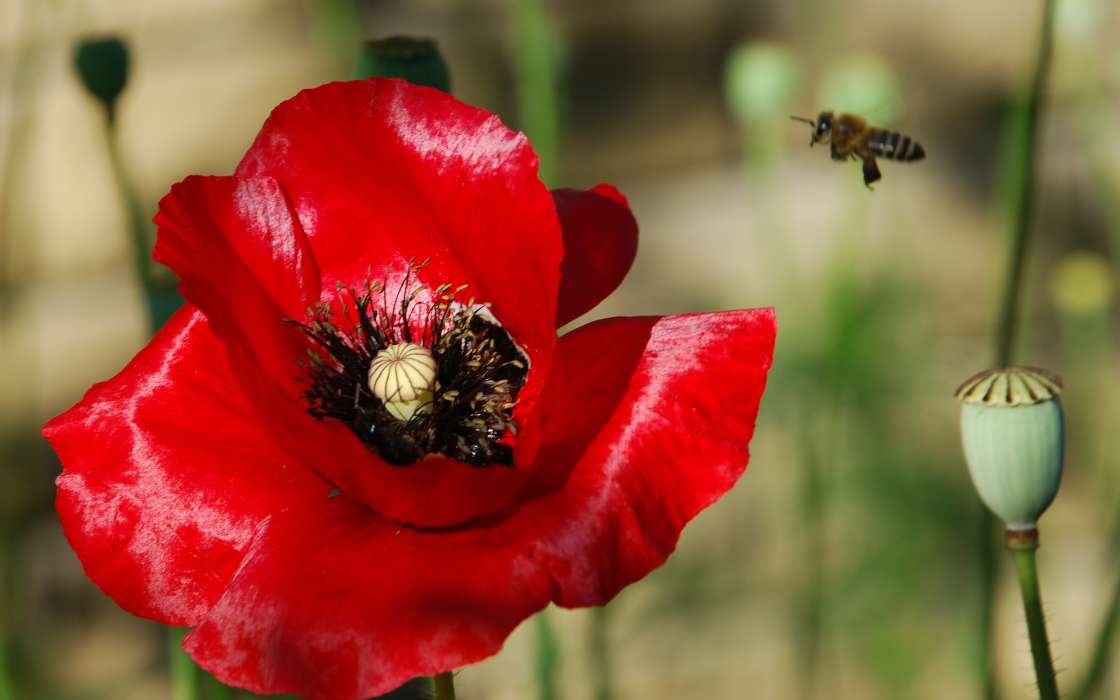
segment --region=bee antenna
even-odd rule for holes
[[[796,116],[791,115],[791,120],[803,122],[813,126],[817,125],[815,121],[807,118]]]

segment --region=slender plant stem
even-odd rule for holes
[[[16,568],[15,553],[16,547],[14,539],[6,528],[0,528],[0,700],[16,700],[14,685],[10,675],[8,660],[14,641],[13,633],[8,631],[14,629],[13,619],[14,603],[13,589],[15,584],[15,574]]]
[[[14,700],[15,696],[12,686],[9,682],[5,648],[4,653],[0,653],[0,700]],[[6,645],[6,641],[0,639],[0,643],[2,643]]]
[[[232,700],[233,696],[233,692],[231,688],[223,684],[212,676],[208,674],[203,674],[203,686],[204,690],[203,697],[207,700]]]
[[[1044,0],[1037,59],[1033,76],[1021,118],[1022,129],[1017,130],[1018,141],[1010,146],[1019,155],[1009,192],[1011,221],[1008,264],[995,339],[995,367],[1005,367],[1012,364],[1017,337],[1025,265],[1033,219],[1033,203],[1036,187],[1036,157],[1042,105],[1052,55],[1055,0]],[[976,555],[981,578],[979,627],[980,663],[984,699],[992,700],[998,697],[992,665],[993,625],[996,583],[1000,571],[995,542],[997,528],[995,518],[981,506],[976,543]]]
[[[1082,682],[1073,696],[1073,700],[1090,700],[1097,696],[1110,668],[1110,663],[1113,651],[1116,631],[1120,626],[1120,578],[1115,585],[1109,608],[1099,632],[1089,668]]]
[[[1078,132],[1086,160],[1089,164],[1097,196],[1097,202],[1106,216],[1112,238],[1114,251],[1120,250],[1120,199],[1108,170],[1106,160],[1100,150],[1094,146],[1094,128],[1098,125],[1089,118],[1095,108],[1101,107],[1087,97],[1078,122]],[[1101,624],[1088,669],[1072,696],[1073,700],[1091,700],[1098,696],[1111,668],[1110,662],[1115,648],[1115,638],[1120,625],[1120,574],[1115,581],[1108,609]],[[1098,77],[1091,85],[1097,89],[1088,89],[1085,94],[1095,96],[1101,92],[1101,81]],[[1113,526],[1112,541],[1120,541],[1120,518]],[[1108,317],[1105,312],[1098,321],[1107,333]],[[1107,348],[1109,341],[1105,340],[1100,347]]]
[[[515,27],[517,87],[520,126],[528,135],[540,160],[539,172],[542,180],[550,186],[555,186],[559,143],[559,123],[556,37],[541,0],[511,0]]]
[[[1007,367],[1012,361],[1019,317],[1023,275],[1034,212],[1033,201],[1036,188],[1036,158],[1041,108],[1051,61],[1056,0],[1044,0],[1044,6],[1037,61],[1024,110],[1024,127],[1020,143],[1014,146],[1022,155],[1021,166],[1011,190],[1011,238],[1007,272],[1000,310],[995,362],[997,367]]]
[[[979,646],[978,663],[982,686],[982,697],[986,700],[996,700],[999,696],[995,681],[993,662],[993,634],[997,579],[999,570],[995,538],[996,520],[990,511],[980,503],[977,531],[976,550],[979,567],[980,583],[979,618]]]
[[[544,609],[533,618],[536,629],[535,666],[535,675],[538,694],[538,700],[557,700],[558,694],[556,688],[556,672],[558,664],[558,645],[549,616],[549,609]]]
[[[147,234],[147,223],[134,195],[130,179],[125,169],[120,147],[119,132],[114,111],[107,111],[106,127],[110,158],[116,182],[125,200],[129,218],[130,243],[132,250],[134,267],[146,298],[150,300],[155,296],[155,281],[150,261],[151,247]]]
[[[435,700],[455,700],[456,695],[454,685],[453,675],[450,671],[436,675],[433,679],[433,685],[435,693]]]
[[[1033,546],[1021,547],[1012,547],[1011,552],[1017,568],[1033,661],[1041,700],[1058,700],[1059,696],[1042,607],[1038,579],[1035,554],[1037,547],[1036,542]]]
[[[518,122],[521,129],[528,135],[539,158],[539,175],[546,185],[555,186],[559,154],[559,100],[557,54],[557,39],[542,0],[508,0],[514,30],[515,64],[518,104]],[[559,660],[559,647],[546,608],[535,616],[535,676],[539,700],[557,700],[556,671]]]
[[[182,640],[188,630],[184,628],[169,628],[168,639],[168,648],[169,664],[172,693],[172,700],[196,700],[200,698],[199,690],[200,686],[198,669],[187,655],[181,649]]]
[[[825,572],[824,565],[825,554],[824,529],[825,492],[821,460],[816,440],[808,440],[801,443],[800,468],[800,512],[803,525],[801,547],[804,566],[801,577],[802,585],[798,592],[795,624],[799,667],[799,697],[806,700],[816,697],[819,673],[821,631],[824,609],[823,593]],[[819,444],[829,444],[823,440]]]
[[[605,606],[591,608],[590,633],[589,647],[591,654],[591,671],[593,687],[593,697],[597,700],[612,700],[613,696],[610,656],[610,648],[607,631],[608,625],[609,609]]]

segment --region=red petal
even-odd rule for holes
[[[319,273],[303,232],[277,182],[269,178],[192,177],[174,186],[161,203],[156,257],[180,274],[184,295],[203,310],[230,353],[236,376],[270,426],[271,439],[350,495],[365,501],[385,516],[421,526],[447,526],[503,506],[526,479],[526,473],[503,468],[481,470],[438,457],[405,469],[389,466],[370,451],[341,422],[313,420],[305,411],[301,386],[291,380],[300,371],[295,360],[304,356],[304,339],[282,319],[302,317],[305,309],[319,297]]]
[[[206,314],[215,332],[226,342],[239,369],[239,380],[261,379],[293,399],[302,393],[292,379],[296,373],[296,359],[304,356],[302,335],[282,319],[303,317],[308,306],[319,300],[319,273],[303,232],[277,182],[267,178],[242,179],[192,176],[174,186],[162,200],[155,220],[159,227],[154,257],[180,275],[182,294]]]
[[[224,682],[260,693],[293,693],[303,697],[337,700],[364,698],[394,689],[412,677],[457,669],[495,653],[516,624],[548,603],[550,585],[547,576],[530,561],[528,550],[493,531],[421,532],[389,523],[342,496],[272,516],[261,528],[231,586],[198,627],[185,639],[184,646],[198,663]]]
[[[276,107],[237,170],[238,177],[272,176],[289,192],[322,271],[325,289],[338,281],[350,286],[388,268],[397,270],[410,258],[431,261],[418,275],[428,286],[470,284],[467,294],[492,304],[493,313],[531,358],[529,381],[520,393],[515,419],[521,429],[519,457],[522,464],[532,453],[534,405],[548,372],[555,340],[554,322],[562,245],[553,199],[537,175],[537,159],[524,135],[509,131],[495,115],[464,104],[440,91],[387,78],[324,85],[304,92]]]
[[[179,625],[196,623],[223,592],[262,518],[279,508],[311,498],[325,498],[329,486],[278,451],[231,378],[225,354],[201,313],[189,304],[174,315],[150,343],[114,379],[93,386],[76,406],[48,422],[43,431],[62,461],[65,470],[58,478],[57,508],[66,534],[91,579],[128,611],[164,622]]]
[[[539,497],[529,501],[506,525],[530,542],[557,585],[554,601],[568,607],[602,604],[664,562],[674,548],[684,524],[732,487],[747,465],[749,444],[774,345],[775,319],[771,309],[648,318],[613,318],[586,326],[560,338],[555,384],[550,384],[545,441],[539,454],[550,477],[538,486]]]
[[[588,191],[565,189],[554,190],[553,194],[563,233],[564,249],[556,323],[559,327],[586,313],[609,295],[622,281],[634,261],[638,243],[638,227],[624,196],[612,185],[600,184]]]

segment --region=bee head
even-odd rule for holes
[[[810,146],[816,143],[825,143],[829,140],[833,124],[834,113],[830,111],[825,111],[820,113],[816,121]]]

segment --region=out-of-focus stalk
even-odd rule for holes
[[[528,136],[539,159],[539,175],[546,185],[555,186],[559,155],[559,138],[558,39],[541,0],[510,0],[518,101],[518,125]],[[556,672],[559,662],[559,648],[549,617],[549,610],[545,609],[536,616],[535,674],[538,699],[543,700],[557,700]],[[596,615],[591,624],[600,624]]]
[[[15,700],[14,686],[10,674],[11,670],[8,666],[8,659],[11,652],[14,640],[9,638],[13,625],[12,614],[14,610],[13,589],[15,582],[15,543],[6,529],[0,529],[0,700]]]
[[[1022,297],[1022,284],[1033,217],[1033,203],[1036,187],[1036,159],[1042,102],[1051,60],[1056,0],[1043,0],[1043,6],[1036,64],[1026,101],[1016,107],[1021,113],[1013,115],[1011,124],[1018,124],[1010,144],[1012,169],[1007,180],[1011,222],[1006,278],[999,310],[994,346],[995,367],[1006,367],[1012,364]],[[980,577],[980,606],[978,624],[980,647],[979,662],[984,698],[991,700],[998,697],[992,660],[993,628],[996,586],[999,570],[996,520],[986,508],[979,506],[975,556]]]
[[[825,607],[824,593],[825,577],[825,520],[827,504],[823,468],[815,440],[801,442],[799,495],[801,522],[801,556],[804,567],[800,573],[801,585],[797,595],[798,603],[795,610],[795,636],[798,652],[798,672],[799,697],[805,700],[816,698],[820,667],[820,649]]]
[[[558,39],[541,0],[512,0],[515,50],[515,65],[518,99],[518,122],[523,131],[528,135],[540,160],[540,177],[547,184],[555,187],[559,146]]]
[[[1099,697],[1102,687],[1110,669],[1110,663],[1115,646],[1115,638],[1117,630],[1120,626],[1120,577],[1114,585],[1111,601],[1102,623],[1086,675],[1072,696],[1072,700],[1093,700]]]
[[[609,610],[605,607],[596,607],[591,610],[591,616],[589,648],[591,655],[591,677],[593,688],[593,696],[595,700],[610,700],[614,698],[612,684],[609,641],[607,635]]]
[[[435,700],[455,700],[456,696],[453,675],[451,672],[445,672],[437,675],[433,679],[433,684]]]
[[[544,609],[534,617],[534,624],[536,631],[534,662],[534,673],[537,689],[538,700],[557,700],[556,678],[559,659],[559,652],[558,645],[549,615],[549,609]]]
[[[1011,234],[1009,248],[1008,266],[999,314],[999,323],[996,337],[995,366],[1005,367],[1011,364],[1016,338],[1022,292],[1022,281],[1034,211],[1033,203],[1037,182],[1035,169],[1041,108],[1051,60],[1055,9],[1055,0],[1045,0],[1036,67],[1026,102],[1022,105],[1023,113],[1022,118],[1023,128],[1018,142],[1013,147],[1021,156],[1010,191]]]
[[[231,688],[218,681],[208,674],[203,674],[203,697],[207,700],[233,700],[233,692]]]
[[[1090,382],[1108,367],[1108,359],[1111,346],[1109,318],[1113,291],[1111,285],[1112,272],[1107,260],[1101,255],[1085,252],[1068,255],[1058,266],[1052,288],[1055,305],[1062,314],[1063,336],[1068,358],[1072,361],[1076,358],[1083,381]],[[1070,698],[1074,700],[1092,700],[1099,697],[1110,668],[1117,629],[1120,625],[1120,576],[1118,576],[1099,629],[1087,671]],[[1092,435],[1096,436],[1109,429],[1108,416],[1115,415],[1112,403],[1105,406],[1094,405],[1086,417],[1091,418],[1103,413],[1105,420],[1092,427]],[[1100,457],[1102,450],[1100,444],[1095,444],[1090,456],[1091,463],[1111,467],[1110,459]],[[1114,478],[1103,482],[1103,491],[1114,494]],[[1120,518],[1113,523],[1112,542],[1120,535]],[[1098,479],[1110,478],[1111,470],[1098,471]]]
[[[187,628],[169,628],[168,639],[168,653],[172,700],[196,700],[200,699],[199,688],[199,672],[191,659],[182,651],[181,646],[182,641],[187,632]]]
[[[1099,99],[1101,81],[1099,77],[1085,88],[1085,101],[1076,124],[1085,160],[1089,164],[1094,192],[1108,225],[1113,251],[1120,249],[1120,180],[1100,149],[1095,146],[1098,132],[1108,124],[1108,120],[1095,120],[1093,116],[1101,111],[1110,109],[1112,105]],[[1118,630],[1120,626],[1120,574],[1112,586],[1112,594],[1097,634],[1088,670],[1072,695],[1073,700],[1093,700],[1101,697],[1101,689],[1108,678]],[[1092,317],[1090,332],[1094,337],[1109,333],[1109,308],[1104,308]],[[1106,335],[1096,347],[1101,358],[1106,357],[1112,342]],[[1112,541],[1116,542],[1120,536],[1120,519],[1113,523]],[[1110,409],[1105,415],[1105,421],[1114,416]],[[1099,362],[1094,365],[1100,371],[1105,365]],[[1071,339],[1071,345],[1075,343],[1081,348],[1079,340]]]
[[[154,272],[151,261],[151,247],[148,235],[148,222],[133,192],[130,179],[125,169],[120,144],[120,138],[115,115],[110,111],[106,126],[109,154],[115,180],[123,195],[128,215],[128,227],[134,267],[138,276],[147,304],[150,326],[154,332],[166,319],[157,308],[157,292]]]

